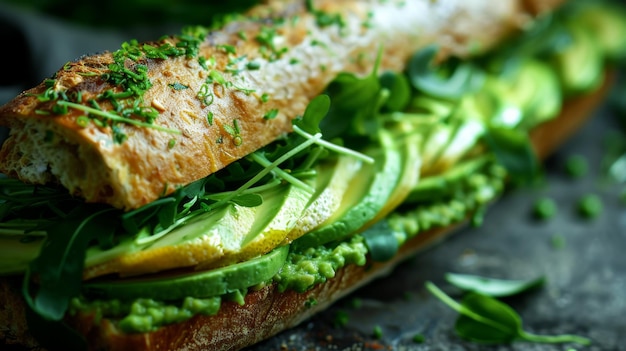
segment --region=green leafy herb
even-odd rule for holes
[[[539,164],[528,134],[522,131],[507,128],[491,126],[486,132],[485,139],[488,145],[495,155],[499,163],[504,166],[514,180],[523,183],[527,183],[535,180],[539,174],[540,169]]]
[[[389,111],[403,111],[410,101],[411,93],[410,85],[405,75],[392,73],[393,72],[385,72],[379,77],[382,88],[387,89],[389,94],[383,106]]]
[[[489,278],[480,276],[463,274],[448,273],[444,276],[448,282],[464,290],[474,292],[493,297],[506,297],[516,295],[538,287],[544,284],[545,280],[543,277],[527,280],[508,280]]]
[[[481,86],[484,79],[484,73],[469,63],[451,62],[447,65],[442,65],[436,69],[432,63],[439,49],[436,45],[431,45],[415,53],[409,63],[408,68],[409,78],[412,84],[416,89],[432,96],[447,99],[458,99],[470,92],[474,91]],[[447,71],[454,71],[446,77]]]
[[[218,48],[229,54],[236,54],[236,48],[232,45],[224,44],[215,45],[217,46],[215,47]]]
[[[206,57],[202,56],[199,56],[198,58],[198,62],[201,67],[205,70],[208,70],[209,68],[207,64],[207,60]]]
[[[523,330],[521,318],[514,310],[507,305],[491,297],[476,293],[470,293],[459,303],[451,298],[431,282],[427,282],[426,287],[434,296],[459,313],[459,317],[455,325],[455,332],[464,339],[475,342],[491,344],[507,344],[516,341],[522,341],[542,343],[577,343],[583,345],[588,345],[592,342],[586,338],[574,335],[564,335],[548,336],[532,334]]]
[[[265,113],[263,117],[263,118],[267,120],[273,119],[277,117],[279,110],[277,109],[272,109]]]
[[[208,28],[201,26],[189,26],[183,28],[182,33],[177,37],[178,41],[176,45],[177,48],[182,48],[186,57],[191,58],[198,56],[200,46],[203,41],[208,33]]]
[[[122,116],[115,113],[111,111],[103,111],[96,108],[91,107],[66,101],[58,101],[57,104],[63,106],[85,112],[91,115],[102,117],[113,122],[119,122],[132,125],[143,127],[151,128],[157,130],[174,134],[181,134],[180,131],[159,126],[151,123],[151,121],[147,122],[143,122],[138,120]]]
[[[321,27],[326,27],[335,24],[340,27],[344,27],[345,23],[340,13],[332,14],[328,13],[315,8],[312,0],[306,0],[306,6],[307,10],[314,15],[316,20],[316,24]]]
[[[79,206],[64,220],[54,222],[42,228],[47,231],[47,238],[40,254],[29,266],[24,279],[23,294],[30,308],[39,315],[49,320],[60,321],[65,314],[71,298],[78,296],[81,286],[86,247],[95,239],[110,241],[113,233],[114,228],[107,224],[116,212],[110,209],[100,210],[90,214],[86,208]],[[32,282],[33,277],[37,277],[37,285]]]
[[[271,26],[265,26],[260,29],[259,33],[255,36],[255,40],[261,45],[259,50],[262,56],[272,61],[280,58],[288,49],[287,47],[277,48],[275,44],[275,39],[278,34],[275,27],[270,25]]]
[[[153,59],[166,59],[171,56],[179,56],[184,54],[184,50],[178,48],[173,46],[169,43],[164,43],[158,46],[155,46],[147,44],[144,44],[142,48],[145,54],[145,57]]]
[[[261,66],[261,64],[257,61],[251,61],[246,64],[246,68],[249,70],[258,70]]]
[[[315,134],[321,131],[319,126],[321,122],[324,118],[328,112],[330,107],[330,98],[326,95],[319,95],[310,101],[305,110],[303,117],[294,121],[294,125],[299,127],[306,132],[311,134]]]
[[[204,105],[209,106],[214,102],[215,97],[213,93],[209,84],[205,83],[203,84],[202,84],[199,90],[196,95],[201,101]]]
[[[189,86],[176,82],[177,83],[168,84],[169,87],[173,89],[178,91],[180,90],[184,90],[189,88]]]
[[[260,206],[263,202],[263,198],[259,194],[251,193],[246,193],[237,196],[230,200],[231,201],[236,204],[241,206],[248,207],[253,207]]]

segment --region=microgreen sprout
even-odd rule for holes
[[[120,122],[137,126],[142,127],[146,127],[165,132],[175,134],[181,134],[181,131],[163,127],[149,123],[143,122],[133,119],[120,116],[112,112],[106,111],[101,110],[83,105],[70,102],[66,101],[58,101],[57,104],[61,106],[66,106],[73,109],[80,110],[89,114],[99,116],[112,121],[116,122]]]
[[[343,154],[352,156],[366,163],[370,164],[374,164],[374,159],[369,156],[348,148],[337,145],[322,139],[317,139],[315,143],[323,147],[335,152],[339,154]],[[314,136],[306,132],[297,126],[293,127],[294,132],[300,135],[305,138],[309,139],[314,138]]]

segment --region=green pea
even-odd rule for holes
[[[414,343],[424,343],[425,339],[425,337],[421,334],[415,334],[412,339]]]
[[[349,320],[349,318],[348,314],[344,311],[339,310],[335,315],[334,322],[335,327],[343,327],[347,325]]]
[[[588,163],[585,157],[578,155],[571,155],[566,161],[565,168],[568,175],[573,178],[580,178],[587,174],[588,170]]]
[[[602,201],[597,195],[593,194],[588,194],[590,195],[586,195],[579,200],[578,207],[579,214],[585,218],[589,219],[597,217],[602,211],[603,207]]]
[[[376,325],[373,329],[373,337],[376,339],[381,339],[383,335],[383,333],[382,328],[378,325]]]
[[[554,217],[557,212],[557,206],[554,200],[550,198],[542,198],[535,203],[534,210],[534,214],[536,218],[543,219],[548,219]]]

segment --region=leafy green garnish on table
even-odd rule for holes
[[[507,344],[517,341],[521,341],[541,343],[577,343],[583,345],[590,345],[590,339],[579,336],[566,334],[550,336],[546,335],[538,335],[523,331],[521,317],[509,306],[495,298],[474,292],[467,294],[460,303],[453,299],[431,282],[427,282],[426,287],[432,294],[448,306],[459,313],[455,326],[456,333],[463,339],[474,342],[490,344]]]
[[[474,275],[453,273],[446,273],[445,278],[448,282],[461,289],[466,291],[470,291],[493,297],[506,297],[516,295],[536,288],[542,286],[545,282],[545,277],[540,277],[527,280],[515,280],[497,279]]]

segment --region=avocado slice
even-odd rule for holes
[[[240,248],[231,253],[227,253],[223,258],[214,263],[202,263],[196,267],[201,269],[226,265],[247,260],[269,252],[283,242],[296,225],[311,197],[311,193],[307,190],[296,186],[291,186],[285,191],[285,186],[277,187],[268,193],[263,193],[264,198],[270,198],[265,201],[272,201],[264,211],[258,212],[253,225],[248,234],[239,242]]]
[[[593,90],[601,84],[603,76],[603,55],[595,38],[582,27],[574,24],[568,24],[568,28],[572,39],[572,43],[562,50],[556,53],[553,59],[553,64],[555,69],[558,74],[562,88],[566,95],[571,95],[588,92]]]
[[[399,180],[404,161],[397,141],[389,131],[379,130],[381,146],[368,152],[375,160],[374,164],[363,165],[360,171],[351,181],[351,187],[344,198],[338,211],[319,228],[301,237],[293,242],[292,246],[294,250],[303,250],[307,248],[319,246],[329,242],[342,239],[356,232],[378,214],[387,202]]]
[[[421,158],[421,150],[419,146],[422,140],[422,135],[417,131],[418,127],[412,123],[406,122],[400,122],[389,128],[398,142],[403,161],[401,173],[397,183],[385,204],[376,216],[367,223],[361,230],[362,231],[378,222],[385,217],[396,208],[404,201],[411,191],[418,183],[420,178]]]
[[[559,80],[554,70],[549,66],[536,60],[528,58],[521,62],[516,77],[512,80],[509,92],[511,96],[519,105],[522,108],[523,114],[522,124],[527,130],[556,116],[561,109],[562,93],[559,84]]]
[[[157,300],[173,300],[182,299],[189,296],[198,297],[204,297],[219,296],[240,289],[244,289],[268,281],[281,269],[285,262],[289,251],[288,246],[282,246],[262,256],[247,261],[217,269],[201,272],[196,272],[185,274],[161,275],[149,278],[120,279],[83,284],[83,294],[95,298],[117,298],[127,300],[139,298],[149,298]]]
[[[191,266],[203,269],[254,257],[270,251],[280,243],[291,230],[300,216],[311,194],[305,189],[289,185],[269,188],[259,193],[263,199],[263,203],[254,207],[247,207],[234,204],[229,204],[197,216],[181,226],[153,241],[143,242],[140,237],[121,244],[108,251],[93,248],[88,253],[86,274],[88,278],[110,273],[119,273],[123,275],[131,275],[157,272],[169,269]]]
[[[594,33],[594,36],[607,58],[612,59],[626,58],[626,23],[623,18],[626,18],[626,10],[622,7],[604,3],[599,6],[597,4],[587,3],[579,9],[576,20],[577,24]]]
[[[490,161],[490,157],[486,156],[482,156],[477,158],[466,160],[459,163],[449,170],[442,174],[424,178],[415,186],[405,201],[405,203],[427,202],[432,202],[445,199],[451,195],[467,177],[480,171]]]
[[[332,162],[325,162],[317,167],[316,187],[316,191],[294,228],[285,238],[286,243],[290,243],[307,233],[315,229],[335,214],[347,192],[351,187],[351,181],[356,175],[361,168],[361,161],[349,155],[341,155]]]

